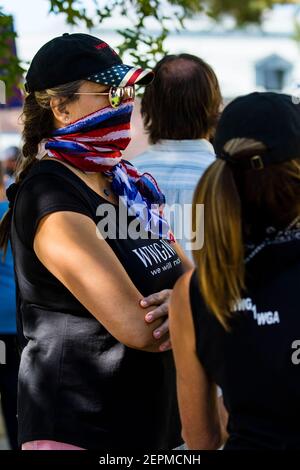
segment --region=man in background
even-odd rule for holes
[[[152,83],[145,89],[141,104],[141,111],[146,132],[148,133],[150,146],[145,152],[135,158],[133,162],[140,172],[150,172],[156,179],[161,190],[165,193],[167,206],[178,205],[174,213],[174,220],[169,220],[176,238],[190,257],[192,256],[187,244],[190,240],[191,226],[191,210],[183,206],[192,204],[194,190],[201,176],[205,170],[215,159],[214,149],[210,141],[213,137],[222,101],[221,94],[217,78],[211,67],[198,57],[189,54],[167,55],[154,68],[155,77]]]

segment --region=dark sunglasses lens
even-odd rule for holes
[[[116,87],[111,87],[109,94],[109,98],[111,106],[114,108],[115,108],[119,107],[122,101],[124,95],[124,91],[122,88]]]

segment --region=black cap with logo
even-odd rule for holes
[[[40,91],[58,86],[70,82],[80,80],[89,80],[100,84],[116,86],[122,86],[133,85],[136,83],[143,85],[149,84],[153,78],[153,71],[123,64],[122,60],[114,50],[105,42],[93,36],[87,34],[79,33],[69,34],[64,32],[64,34],[51,40],[41,47],[34,57],[27,72],[26,79],[25,88],[28,93],[36,91]]]
[[[300,106],[292,96],[273,92],[256,92],[243,96],[232,101],[224,110],[217,127],[214,144],[217,157],[229,162],[233,167],[245,169],[261,169],[270,164],[278,163],[298,158],[300,158]],[[252,156],[246,155],[245,157],[235,158],[224,150],[225,144],[231,140],[238,138],[244,138],[251,139],[263,143],[266,148],[260,155],[256,153]]]

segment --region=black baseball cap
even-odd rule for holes
[[[34,57],[27,72],[26,79],[25,88],[28,93],[36,91],[40,91],[74,81],[81,80],[88,80],[106,85],[121,86],[133,85],[137,83],[142,85],[146,85],[150,83],[154,76],[153,71],[124,64],[116,52],[104,41],[96,37],[87,34],[79,33],[70,34],[65,32],[64,34],[51,40],[41,47]]]
[[[292,96],[273,92],[256,92],[243,96],[239,97],[227,105],[222,114],[218,124],[214,141],[214,145],[217,157],[227,161],[235,167],[246,169],[261,169],[270,164],[279,163],[293,159],[300,158],[300,104],[296,104]],[[226,143],[235,138],[246,138],[255,140],[261,142],[266,147],[264,151],[256,153],[252,156],[248,154],[244,157],[238,158],[228,154],[224,149]]]

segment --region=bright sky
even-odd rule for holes
[[[0,5],[3,6],[5,13],[13,14],[15,21],[15,28],[18,34],[17,47],[20,58],[24,60],[30,60],[38,49],[46,42],[52,38],[66,31],[71,32],[81,32],[86,29],[82,26],[77,26],[73,28],[66,25],[63,15],[48,14],[50,1],[48,0],[0,0]],[[267,15],[263,28],[265,31],[288,32],[292,32],[292,17],[295,7],[291,6],[279,6],[274,9],[272,13]],[[99,26],[96,34],[102,38],[108,40],[113,47],[119,43],[120,39],[117,34],[108,33],[107,29],[114,30],[126,25],[126,18],[118,17],[112,19],[105,22],[103,26]],[[218,27],[215,23],[212,24],[208,19],[202,16],[188,23],[188,30],[200,31]],[[88,10],[93,7],[93,0],[83,0],[83,4]],[[104,2],[99,0],[99,4]]]

